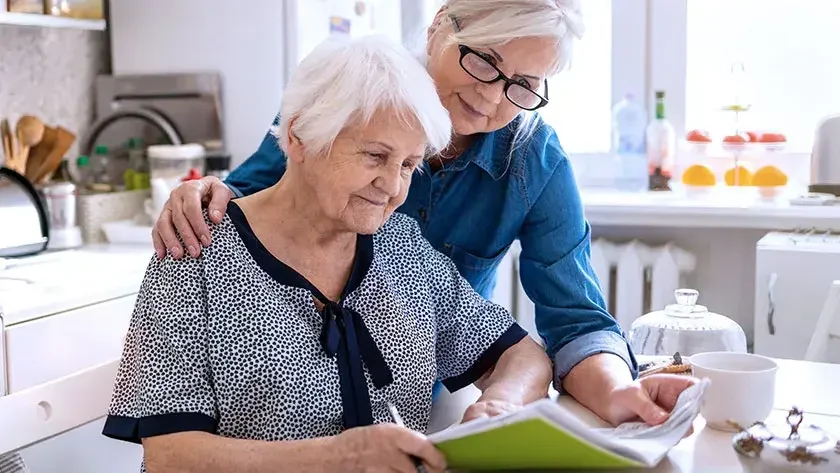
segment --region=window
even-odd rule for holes
[[[712,128],[727,123],[719,108],[733,101],[737,92],[742,101],[751,105],[751,110],[743,115],[743,122],[750,128],[778,130],[786,134],[790,151],[809,153],[817,124],[821,118],[840,112],[840,58],[837,47],[840,43],[840,0],[687,0],[686,39],[685,123],[687,128],[701,127]]]
[[[612,66],[611,54],[612,30],[612,0],[588,0],[582,3],[585,31],[582,38],[576,41],[571,62],[564,71],[549,80],[549,104],[539,111],[544,119],[555,128],[565,150],[569,153],[604,153],[609,151],[612,98],[611,94],[612,80],[611,74]]]

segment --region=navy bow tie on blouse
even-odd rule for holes
[[[393,382],[393,375],[382,354],[360,316],[356,311],[330,301],[319,298],[324,305],[322,312],[323,322],[321,342],[326,354],[337,359],[345,429],[373,424],[372,408],[363,365],[367,366],[375,388],[380,389]]]

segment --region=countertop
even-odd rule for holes
[[[137,293],[147,266],[154,254],[151,246],[88,245],[77,249],[45,252],[31,257],[5,260],[5,264],[12,264],[6,270],[0,269],[0,307],[6,327],[93,304],[132,295]]]
[[[840,205],[792,205],[789,200],[763,201],[759,199],[728,196],[688,196],[675,192],[623,192],[582,188],[581,193],[587,219],[593,225],[717,228],[778,230],[790,230],[798,228],[840,229]]]

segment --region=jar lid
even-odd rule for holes
[[[699,297],[699,291],[692,289],[681,288],[674,291],[674,295],[676,300],[676,304],[667,305],[664,310],[667,315],[677,317],[696,318],[706,316],[709,312],[707,307],[696,303]]]
[[[198,144],[192,143],[191,144],[173,145],[153,145],[148,147],[146,151],[149,158],[159,159],[186,160],[204,157],[205,153],[204,147]]]

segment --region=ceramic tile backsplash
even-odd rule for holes
[[[75,158],[79,141],[94,119],[94,85],[96,75],[107,72],[106,32],[55,28],[25,27],[0,25],[0,116],[9,119],[12,127],[21,114],[29,113],[37,116],[51,126],[59,125],[75,133],[78,138],[67,155]]]

